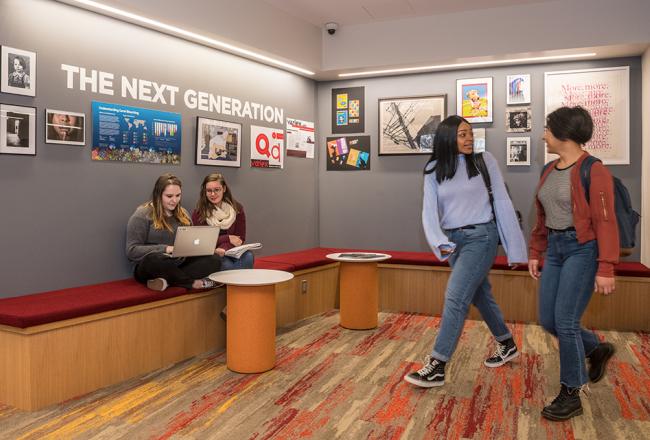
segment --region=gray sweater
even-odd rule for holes
[[[165,229],[160,230],[154,229],[152,217],[152,208],[148,206],[140,206],[135,211],[130,218],[127,225],[126,248],[126,254],[129,260],[136,263],[141,261],[147,255],[151,253],[164,253],[167,246],[173,246],[174,242],[176,229],[181,225],[175,217],[171,217],[167,219],[173,231],[173,233]]]

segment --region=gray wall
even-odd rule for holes
[[[174,172],[184,181],[183,206],[192,209],[203,177],[210,172],[222,172],[246,209],[249,240],[264,243],[263,255],[318,245],[317,160],[285,158],[285,170],[250,169],[250,120],[187,109],[181,101],[175,107],[120,98],[119,91],[114,97],[66,89],[61,62],[128,76],[195,89],[284,108],[284,116],[315,121],[315,84],[312,80],[65,5],[45,0],[1,0],[0,5],[0,44],[37,52],[38,74],[37,96],[33,98],[0,93],[0,102],[37,107],[37,156],[0,155],[0,184],[3,189],[0,222],[0,298],[129,277],[132,271],[124,255],[125,225],[135,207],[149,198],[155,179],[164,172]],[[91,106],[94,100],[182,113],[182,162],[180,166],[95,162],[90,160]],[[196,116],[242,122],[242,168],[195,166]],[[44,113],[46,108],[83,112],[87,118],[87,143],[84,147],[44,144]],[[269,125],[256,120],[255,125]]]
[[[318,121],[320,145],[324,145],[326,136],[331,136],[330,110],[331,89],[352,86],[365,86],[366,113],[365,134],[371,135],[371,170],[354,172],[326,171],[325,151],[319,157],[320,245],[324,246],[415,251],[429,250],[421,227],[422,171],[428,156],[378,156],[378,98],[391,97],[447,94],[447,114],[454,114],[456,109],[456,79],[493,76],[494,116],[493,123],[475,125],[486,128],[486,149],[496,157],[510,189],[514,204],[523,213],[525,233],[527,238],[535,215],[532,198],[544,160],[544,144],[542,140],[544,121],[544,72],[602,67],[630,66],[630,165],[609,166],[610,170],[625,183],[630,191],[633,205],[640,212],[641,201],[641,70],[640,57],[597,61],[515,66],[421,74],[417,75],[318,83]],[[505,133],[505,79],[507,74],[530,73],[532,81],[532,131],[528,133]],[[506,166],[506,136],[531,136],[531,166]],[[629,259],[639,261],[638,245],[636,251]]]

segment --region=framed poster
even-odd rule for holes
[[[315,129],[314,122],[304,121],[287,117],[286,128],[286,133],[287,139],[286,152],[287,156],[314,159]]]
[[[514,75],[507,75],[506,80],[506,98],[507,96],[506,105],[512,105],[529,104],[531,101],[531,76],[528,74],[516,74]]]
[[[478,78],[457,80],[457,114],[468,120],[470,123],[489,122],[493,122],[492,103],[492,77]]]
[[[532,120],[530,107],[511,107],[506,109],[506,115],[505,120],[506,128],[506,132],[527,132],[531,131],[531,122]]]
[[[567,71],[545,72],[545,115],[562,106],[582,106],[590,112],[594,123],[594,130],[592,138],[584,148],[591,154],[601,159],[604,164],[630,164],[629,149],[629,66]],[[545,153],[545,163],[558,156]]]
[[[251,125],[251,168],[283,168],[284,151],[284,133],[282,129],[257,126]]]
[[[410,97],[396,98],[379,98],[379,155],[392,155],[431,154],[433,150],[433,141],[436,129],[442,120],[446,118],[446,112],[447,108],[446,95]]]
[[[95,161],[112,161],[142,163],[179,165],[181,158],[181,114],[108,103],[93,101],[92,106],[93,135],[92,154],[91,159]]]
[[[85,146],[85,114],[66,111],[46,109],[46,136],[45,143],[72,145]]]
[[[5,154],[32,155],[36,155],[36,108],[4,104],[0,104],[0,153]]]
[[[2,46],[0,53],[1,58],[0,65],[0,92],[29,96],[36,96],[36,53],[10,47],[6,46]]]
[[[196,160],[196,165],[205,165],[235,167],[240,167],[241,157],[241,139],[242,125],[237,123],[222,121],[200,117],[197,117]]]
[[[344,137],[328,137],[326,145],[327,153],[327,171],[353,171],[370,170],[370,136],[348,136]]]
[[[364,119],[365,117],[365,104],[364,99],[365,91],[365,87],[346,88],[332,89],[332,133],[338,134],[347,133],[362,133],[365,129]]]
[[[530,137],[507,137],[506,142],[507,140],[507,166],[530,165]]]

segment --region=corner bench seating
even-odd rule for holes
[[[153,292],[131,279],[127,279],[0,300],[0,402],[27,410],[36,410],[157,369],[202,353],[225,348],[225,324],[218,316],[225,303],[224,287],[206,291],[188,292],[184,289],[171,288],[163,292]],[[338,308],[338,263],[325,258],[327,254],[362,250],[321,247],[256,258],[255,268],[293,271],[295,278],[276,286],[276,321],[278,326],[285,326],[303,318]],[[380,310],[410,312],[437,315],[441,314],[445,288],[450,272],[448,265],[429,252],[370,251],[390,254],[393,258],[379,264]],[[584,319],[584,324],[592,328],[640,331],[650,331],[650,269],[638,263],[625,262],[617,266],[617,292],[610,296],[594,295]],[[528,276],[527,269],[510,270],[503,256],[496,258],[491,274],[494,293],[508,321],[536,322],[537,283]],[[479,319],[477,311],[472,308],[470,318]]]

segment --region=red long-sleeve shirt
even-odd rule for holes
[[[596,162],[592,165],[590,179],[590,204],[586,200],[585,191],[580,178],[580,170],[582,162],[590,154],[586,152],[578,159],[570,174],[573,218],[577,239],[580,244],[596,239],[598,246],[598,276],[607,277],[614,277],[614,265],[618,263],[619,255],[619,244],[618,227],[614,207],[614,186],[612,176],[607,168],[600,162]],[[545,213],[538,196],[539,191],[548,175],[557,162],[556,160],[552,165],[548,167],[541,177],[537,187],[535,200],[537,211],[536,224],[531,233],[529,252],[530,259],[540,259],[547,247],[548,230],[545,225]]]

